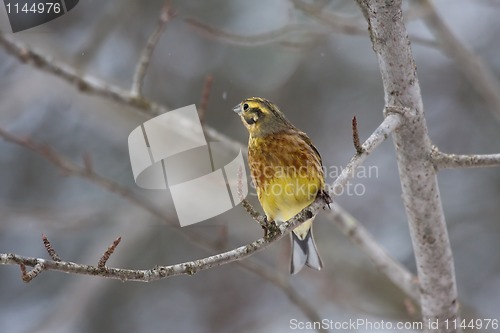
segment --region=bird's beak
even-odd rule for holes
[[[241,104],[236,105],[235,108],[234,106],[232,110],[239,115],[240,114],[242,110],[241,109]]]

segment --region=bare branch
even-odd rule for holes
[[[173,17],[174,13],[170,4],[170,0],[166,0],[161,10],[160,18],[159,19],[155,30],[150,36],[144,49],[141,54],[140,59],[136,67],[131,90],[131,94],[134,96],[140,96],[145,77],[151,58],[160,38],[164,31],[169,20]]]
[[[20,138],[0,128],[0,138],[3,138],[5,141],[13,143],[33,151],[41,156],[57,167],[60,171],[66,175],[70,175],[86,179],[91,182],[106,189],[111,192],[118,194],[126,199],[143,208],[162,220],[165,220],[165,214],[149,203],[137,196],[128,189],[94,172],[87,163],[82,167],[72,162],[56,152],[48,146],[39,144],[28,138]]]
[[[227,32],[199,21],[193,18],[186,18],[185,21],[197,31],[206,36],[218,40],[227,44],[250,47],[269,44],[274,42],[278,42],[283,46],[288,46],[294,48],[302,48],[308,43],[300,43],[288,41],[285,38],[298,33],[311,36],[326,36],[331,31],[350,35],[367,36],[367,32],[366,27],[354,22],[353,18],[340,15],[333,12],[325,11],[318,6],[310,5],[298,0],[292,0],[296,8],[315,18],[319,21],[328,26],[326,29],[319,26],[300,24],[289,24],[272,31],[254,35],[242,35]],[[411,39],[415,42],[430,47],[437,48],[438,44],[434,41],[424,38],[412,35]]]
[[[367,32],[366,25],[361,22],[356,18],[338,14],[332,11],[324,10],[324,6],[313,5],[301,0],[290,0],[294,6],[296,8],[302,11],[306,14],[328,25],[333,31],[351,35],[360,35],[367,36]]]
[[[254,208],[248,201],[248,200],[245,199],[241,201],[242,205],[248,213],[253,219],[263,227],[266,225],[265,221],[262,215],[257,211]]]
[[[433,147],[430,157],[431,161],[434,165],[436,169],[457,168],[469,168],[492,167],[500,167],[500,154],[476,155],[464,155],[448,154],[440,152],[437,147]]]
[[[344,34],[360,36],[368,36],[368,32],[366,26],[356,22],[356,19],[352,17],[348,17],[323,9],[323,6],[312,5],[300,0],[291,0],[294,6],[308,15],[329,26],[333,32],[344,33]],[[416,36],[410,36],[410,39],[416,43],[433,48],[438,48],[439,46],[435,41]]]
[[[87,94],[100,96],[114,101],[120,104],[130,106],[144,114],[150,116],[155,116],[169,111],[169,109],[139,96],[134,96],[121,88],[107,83],[97,78],[87,75],[83,75],[73,68],[35,50],[29,48],[17,41],[9,35],[0,32],[0,44],[9,53],[22,62],[30,64],[42,71],[44,71],[62,79],[72,84],[82,92]],[[215,141],[219,141],[225,146],[233,151],[239,151],[243,146],[238,142],[230,138],[209,126],[205,126],[204,131],[209,137]],[[179,122],[178,125],[187,131],[192,131],[196,125],[187,121]]]
[[[426,23],[442,48],[449,57],[455,60],[457,64],[456,68],[469,80],[471,86],[485,101],[490,107],[492,112],[497,119],[500,120],[500,83],[493,71],[484,64],[480,57],[471,50],[462,44],[449,28],[438,14],[431,0],[420,0],[419,4],[421,5],[425,13],[423,17]]]
[[[25,263],[21,263],[19,264],[20,268],[23,282],[28,283],[35,278],[44,270],[44,267],[43,263],[37,263],[31,271],[27,272]]]
[[[138,96],[132,96],[126,91],[116,86],[111,85],[101,80],[91,76],[83,75],[70,66],[54,61],[54,59],[34,50],[30,49],[18,42],[9,35],[0,32],[0,44],[4,47],[6,51],[18,58],[21,62],[30,64],[46,72],[50,73],[71,83],[81,91],[90,94],[102,96],[127,105],[133,106],[141,110],[150,115],[162,113],[166,110]]]
[[[403,266],[386,253],[362,225],[351,215],[336,203],[332,203],[332,210],[326,213],[329,219],[336,223],[343,233],[347,235],[351,241],[359,246],[362,251],[366,253],[378,269],[384,274],[397,286],[415,301],[419,302],[419,286],[418,279]]]
[[[290,24],[278,29],[272,31],[259,34],[246,36],[223,31],[192,18],[186,18],[185,21],[187,23],[197,31],[206,36],[219,40],[228,44],[244,46],[255,46],[268,44],[274,42],[278,42],[295,33],[309,34],[314,35],[328,33],[324,29],[308,25],[298,24]]]
[[[114,240],[112,244],[109,246],[100,259],[98,263],[97,267],[101,268],[105,267],[106,263],[114,252],[116,248],[119,244],[120,243],[122,238],[120,237],[118,237],[118,238]]]
[[[382,123],[361,146],[363,153],[354,155],[334,183],[329,192],[330,196],[333,193],[332,199],[338,193],[342,193],[343,189],[347,182],[355,172],[356,168],[362,164],[375,148],[389,136],[402,122],[402,118],[397,114],[391,114],[386,117]]]
[[[16,254],[0,254],[0,264],[7,265],[21,265],[37,267],[40,265],[45,269],[77,274],[98,276],[125,281],[136,281],[147,282],[156,281],[168,277],[182,275],[191,275],[203,270],[215,267],[245,258],[267,247],[279,239],[301,222],[303,222],[319,210],[322,205],[322,200],[316,200],[313,204],[287,223],[283,224],[282,233],[274,238],[272,243],[262,238],[248,245],[237,248],[233,250],[189,262],[167,266],[157,266],[149,270],[135,270],[103,267],[84,265],[71,262],[47,260],[39,258],[24,257]]]
[[[405,121],[393,132],[393,140],[395,145],[405,207],[408,219],[420,284],[420,295],[423,318],[423,322],[439,322],[439,329],[432,332],[455,332],[455,327],[451,330],[444,325],[446,321],[459,321],[456,284],[453,259],[437,182],[436,171],[429,157],[432,148],[424,115],[420,89],[410,44],[403,20],[402,0],[357,0],[368,23],[373,48],[377,56],[385,92],[386,114],[401,114]],[[431,329],[426,327],[427,332]]]
[[[9,265],[13,264],[31,266],[42,265],[44,269],[76,274],[99,276],[126,281],[135,281],[150,282],[173,276],[184,275],[191,275],[204,270],[243,259],[269,246],[283,237],[300,224],[314,216],[325,204],[323,197],[318,197],[314,202],[288,221],[279,226],[279,233],[271,240],[262,238],[250,244],[238,248],[201,259],[169,266],[157,266],[149,270],[136,270],[102,267],[92,266],[63,261],[59,262],[37,258],[25,257],[14,254],[0,254],[0,264]],[[374,149],[387,138],[390,132],[397,128],[401,119],[398,114],[388,116],[363,145],[365,152],[360,155],[356,155],[346,167],[343,172],[335,181],[332,188],[340,190],[354,174],[352,170],[359,166]],[[330,190],[330,196],[335,197],[335,192]]]
[[[280,229],[281,234],[276,236],[272,242],[262,238],[250,244],[238,248],[201,259],[183,263],[167,266],[157,266],[148,270],[137,270],[103,267],[93,266],[63,261],[58,262],[39,258],[26,257],[15,254],[0,254],[0,264],[9,265],[16,265],[35,266],[40,265],[47,270],[52,270],[75,274],[98,276],[125,281],[131,281],[150,282],[173,276],[186,275],[192,275],[200,271],[216,267],[248,257],[266,248],[276,241],[280,239],[299,224],[310,218],[313,214],[317,213],[324,203],[320,198],[309,207],[305,209],[287,223],[284,223]]]

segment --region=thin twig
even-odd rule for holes
[[[47,270],[52,270],[75,274],[98,276],[125,281],[151,282],[174,276],[185,275],[192,275],[200,271],[216,267],[246,258],[266,248],[283,237],[295,227],[308,219],[320,210],[324,203],[322,199],[318,199],[301,212],[295,217],[286,223],[282,224],[280,230],[282,232],[271,240],[262,238],[247,245],[238,248],[201,259],[168,266],[157,266],[148,270],[136,270],[93,266],[62,261],[60,262],[38,258],[26,257],[15,254],[0,254],[0,264],[9,265],[18,265],[23,264],[27,266],[32,266],[41,265]]]
[[[264,45],[275,42],[283,42],[285,38],[293,34],[300,33],[314,35],[326,35],[327,31],[323,28],[300,24],[290,24],[278,29],[272,31],[254,35],[243,35],[231,33],[221,30],[192,18],[185,18],[185,22],[197,31],[204,35],[221,41],[228,44],[251,47],[252,46]]]
[[[33,50],[18,42],[11,35],[5,34],[0,32],[0,43],[8,53],[13,55],[22,62],[30,64],[44,71],[52,74],[69,82],[81,91],[90,94],[106,97],[118,102],[135,107],[150,115],[154,115],[168,111],[138,96],[133,95],[119,87],[111,85],[97,78],[87,75],[83,75],[70,66],[56,61],[50,57],[43,54],[35,50]]]
[[[357,120],[355,116],[352,119],[352,127],[353,143],[357,154],[361,154],[363,151],[363,150],[360,143],[359,134],[357,124]]]
[[[242,205],[251,217],[258,223],[263,227],[266,225],[265,221],[262,215],[257,211],[254,208],[246,199],[244,199],[241,201]]]
[[[42,240],[45,248],[52,259],[52,260],[57,261],[61,261],[61,259],[53,248],[51,244],[45,234],[42,234]]]
[[[22,277],[22,281],[26,283],[30,282],[35,278],[44,270],[44,266],[43,262],[39,262],[34,265],[33,264],[33,269],[28,272],[27,272],[25,264],[21,262],[19,265],[21,271]]]
[[[96,173],[87,165],[83,167],[76,164],[59,154],[51,148],[45,145],[38,144],[29,138],[20,138],[0,128],[0,137],[7,141],[18,145],[33,151],[43,157],[58,168],[64,175],[70,175],[86,179],[93,183],[121,196],[152,213],[154,215],[163,220],[165,220],[165,214],[149,203],[143,200],[128,189]]]
[[[471,168],[494,167],[500,167],[500,154],[472,155],[466,155],[448,154],[440,152],[437,147],[433,147],[430,156],[431,161],[434,165],[436,169],[457,168]]]
[[[103,268],[106,264],[110,257],[114,252],[116,248],[119,244],[120,243],[122,238],[120,237],[118,237],[118,238],[114,240],[112,244],[109,246],[100,259],[98,263],[97,267]]]
[[[389,137],[390,134],[394,132],[397,127],[401,124],[402,120],[400,115],[396,113],[392,113],[387,115],[383,122],[361,146],[364,152],[354,156],[342,171],[331,187],[329,194],[334,193],[334,197],[337,193],[342,193],[343,187],[351,177],[348,175],[354,176],[356,168],[363,163],[373,150],[382,142]]]
[[[150,36],[145,47],[142,52],[134,74],[133,82],[131,90],[131,94],[135,96],[140,96],[146,73],[151,60],[151,58],[160,38],[164,31],[169,20],[173,17],[174,13],[170,3],[170,0],[166,0],[161,10],[161,12],[156,28]]]
[[[205,118],[208,107],[208,105],[210,98],[211,91],[213,80],[213,76],[209,74],[205,78],[199,105],[199,116],[201,124],[204,125],[205,123]]]

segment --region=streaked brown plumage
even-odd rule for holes
[[[324,194],[324,177],[321,158],[319,153],[307,135],[298,129],[287,120],[277,106],[262,98],[252,97],[245,100],[233,109],[238,113],[249,132],[248,159],[253,180],[256,187],[259,200],[269,221],[283,222],[287,221],[313,202],[319,194]],[[322,265],[312,234],[312,225],[313,217],[293,230],[292,237],[292,250],[291,273],[297,273],[305,265],[320,270]]]

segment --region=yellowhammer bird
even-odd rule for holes
[[[307,135],[290,123],[276,105],[263,98],[252,97],[244,100],[233,109],[241,118],[249,133],[248,158],[252,178],[256,187],[258,198],[265,213],[268,221],[286,222],[314,201],[318,195],[322,195],[328,203],[330,199],[324,189],[325,183],[321,157],[319,153]],[[306,265],[319,271],[323,266],[313,238],[312,229],[313,217],[294,229],[292,233],[292,254],[290,270],[293,275],[298,272]]]

